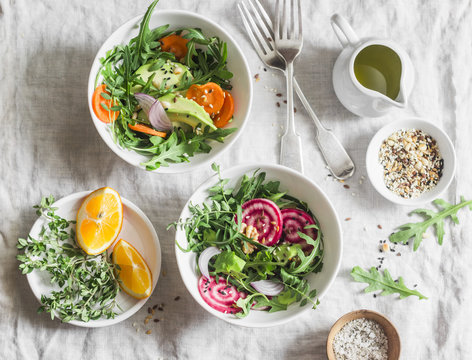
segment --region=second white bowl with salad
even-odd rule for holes
[[[252,164],[233,167],[219,174],[218,166],[212,165],[217,174],[201,185],[190,198],[176,223],[176,257],[181,276],[189,292],[202,307],[213,315],[230,323],[248,327],[265,327],[279,325],[289,321],[317,306],[337,275],[342,255],[342,233],[340,223],[335,210],[328,198],[316,184],[298,172],[279,165]]]
[[[88,85],[88,104],[94,124],[101,137],[114,153],[132,165],[148,170],[163,173],[185,172],[208,163],[233,144],[244,129],[250,111],[252,99],[252,85],[248,64],[240,48],[228,33],[216,23],[200,15],[180,10],[164,10],[154,9],[154,1],[144,16],[137,16],[119,27],[104,43],[98,52],[91,68]]]

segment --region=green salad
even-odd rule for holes
[[[202,204],[191,204],[189,208],[191,216],[185,219],[181,219],[170,225],[185,232],[188,243],[186,249],[177,243],[181,251],[197,253],[199,278],[198,287],[203,300],[211,307],[218,311],[244,318],[252,310],[263,310],[271,312],[286,310],[290,304],[299,302],[300,307],[310,303],[313,308],[317,307],[316,289],[311,289],[305,276],[322,271],[324,250],[322,231],[318,226],[314,215],[304,202],[280,190],[280,181],[265,181],[266,173],[258,170],[251,176],[243,175],[235,189],[228,187],[229,179],[221,178],[219,167],[213,163],[213,168],[218,174],[218,183],[209,189],[210,197]]]
[[[96,78],[95,89],[92,99],[92,108],[98,119],[110,125],[114,140],[121,147],[149,157],[142,165],[149,170],[154,170],[172,163],[188,162],[195,153],[208,153],[211,149],[210,140],[223,142],[225,138],[237,129],[228,127],[232,120],[234,109],[234,101],[230,91],[232,89],[230,81],[233,75],[227,68],[227,45],[217,37],[207,37],[200,29],[183,27],[171,30],[168,24],[153,29],[149,28],[150,19],[158,0],[154,0],[149,7],[140,25],[139,34],[126,45],[119,45],[108,51],[105,57],[101,59],[101,66]]]

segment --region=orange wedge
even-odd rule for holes
[[[118,279],[121,287],[126,293],[135,298],[142,299],[150,296],[152,288],[152,275],[150,269],[141,255],[133,246],[121,238],[114,247],[112,257],[112,262],[120,267],[120,268],[117,272]]]
[[[89,255],[97,255],[109,248],[116,239],[121,231],[123,220],[123,207],[120,195],[113,188],[105,187],[94,191],[86,197],[79,209],[77,214],[76,237],[78,245]]]

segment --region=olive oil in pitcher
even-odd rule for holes
[[[402,70],[402,65],[401,60],[397,53],[388,47],[381,45],[370,45],[361,50],[356,57],[354,61],[354,74],[359,83],[366,88],[376,91],[395,101],[400,91],[401,76]]]

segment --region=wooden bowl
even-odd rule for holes
[[[397,330],[391,321],[381,314],[374,311],[362,309],[364,310],[359,310],[348,313],[339,318],[332,327],[328,335],[327,342],[327,356],[329,360],[336,360],[336,359],[333,347],[334,336],[339,332],[344,325],[350,321],[361,318],[369,319],[377,322],[383,329],[388,340],[388,360],[398,360],[400,356],[401,344]]]

